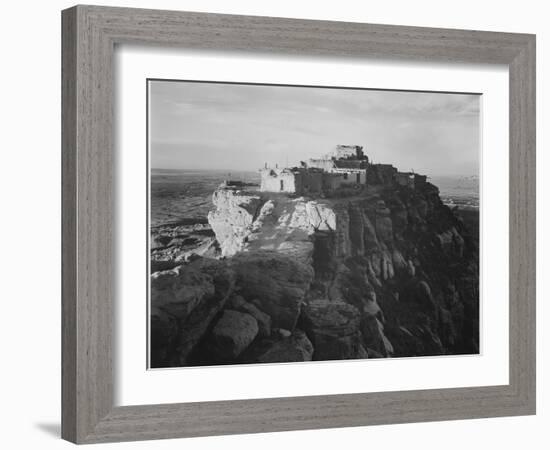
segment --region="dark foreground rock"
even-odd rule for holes
[[[221,310],[234,288],[234,274],[224,262],[214,260],[202,259],[187,265],[179,266],[172,270],[154,273],[151,280],[151,367],[165,367],[185,365],[191,352],[204,336],[210,326],[212,321]]]
[[[254,317],[249,314],[229,309],[226,309],[212,330],[210,337],[213,356],[220,361],[231,361],[237,358],[252,342],[258,334],[258,325]]]
[[[227,307],[235,310],[250,314],[251,316],[255,318],[258,325],[258,335],[262,337],[269,337],[271,333],[271,317],[267,314],[258,309],[254,304],[247,302],[241,295],[236,295],[231,297],[228,303]]]
[[[363,354],[361,336],[359,327],[360,319],[360,312],[353,306],[343,302],[334,302],[324,299],[318,299],[309,302],[305,307],[303,313],[304,327],[314,346],[313,360],[356,359],[359,354]]]
[[[303,331],[296,329],[291,335],[276,342],[267,350],[261,354],[256,359],[257,362],[267,363],[286,362],[299,362],[310,361],[312,360],[314,348],[307,336]]]
[[[229,260],[232,268],[235,272],[240,294],[251,303],[270,317],[272,327],[293,330],[296,324],[304,297],[313,279],[314,273],[312,267],[282,254],[271,251],[258,251],[237,254]]]

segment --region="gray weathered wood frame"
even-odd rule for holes
[[[535,41],[534,35],[320,21],[88,6],[76,6],[62,12],[62,172],[63,176],[62,385],[62,437],[77,443],[86,443],[260,432],[534,414],[535,404]],[[112,251],[113,237],[113,51],[117,43],[136,43],[190,48],[360,58],[369,57],[495,64],[505,64],[509,67],[510,97],[510,298],[509,385],[481,387],[249,400],[114,407],[112,357],[114,284]]]

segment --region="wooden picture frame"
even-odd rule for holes
[[[62,438],[77,443],[87,443],[247,433],[535,414],[535,35],[381,25],[89,6],[76,6],[62,12],[62,197],[63,213],[62,282]],[[113,55],[115,44],[134,43],[198,49],[234,50],[289,54],[363,58],[368,57],[492,64],[505,64],[509,67],[510,269],[509,292],[509,384],[497,386],[226,401],[114,407],[113,400],[113,245]]]

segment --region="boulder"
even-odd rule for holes
[[[234,275],[225,262],[215,260],[199,259],[187,265],[179,266],[172,270],[154,273],[151,277],[151,346],[152,352],[157,354],[150,359],[160,367],[178,365],[185,365],[189,356],[195,347],[204,336],[214,318],[223,307],[234,286]]]
[[[215,325],[211,332],[210,337],[212,344],[212,350],[218,357],[219,361],[231,361],[238,357],[252,342],[258,333],[258,326],[257,322],[252,315],[229,309],[225,309],[221,317]]]
[[[161,271],[153,273],[151,277],[151,301],[152,305],[165,311],[178,319],[186,318],[193,309],[204,299],[213,296],[215,292],[215,287],[211,276],[202,272],[191,265],[180,265],[171,270]]]
[[[266,351],[257,357],[257,362],[268,363],[293,362],[311,361],[314,349],[312,344],[304,332],[300,330],[296,329],[291,335],[276,342]]]
[[[271,332],[271,320],[270,316],[265,313],[257,308],[254,304],[247,302],[243,297],[239,295],[235,295],[230,298],[227,304],[228,308],[249,314],[255,318],[257,322],[259,330],[258,333],[260,337],[266,337],[270,336]]]
[[[318,299],[308,302],[303,311],[304,327],[314,346],[313,360],[327,360],[352,359],[363,353],[360,348],[361,344],[359,325],[360,312],[352,305],[339,301],[332,301],[325,299]]]
[[[271,327],[293,330],[296,324],[304,297],[313,279],[313,270],[311,266],[277,252],[268,251],[248,252],[237,254],[230,261],[232,267],[236,274],[236,281],[242,296],[260,310],[271,317]]]

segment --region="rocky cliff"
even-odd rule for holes
[[[344,198],[316,199],[244,191],[221,186],[213,195],[214,210],[207,216],[221,253],[217,259],[196,256],[170,270],[153,273],[151,283],[151,338],[154,367],[211,364],[296,361],[478,353],[478,236],[465,225],[457,213],[442,204],[436,187],[428,183],[417,190],[406,187],[375,187]]]

